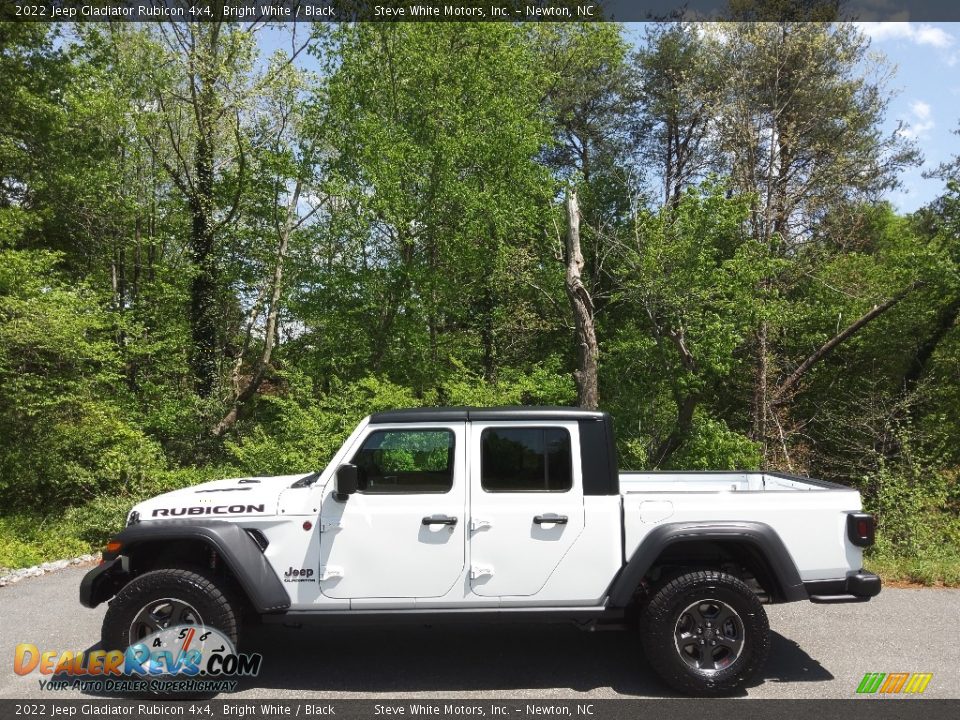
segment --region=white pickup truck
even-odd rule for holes
[[[111,600],[103,625],[103,647],[121,649],[171,624],[195,623],[215,627],[236,642],[242,618],[287,624],[325,622],[572,621],[587,629],[607,624],[633,630],[656,671],[674,688],[695,695],[725,695],[745,684],[764,662],[770,643],[763,603],[864,601],[880,592],[880,578],[862,570],[862,549],[873,542],[874,523],[854,489],[816,480],[762,472],[618,473],[611,420],[607,414],[567,408],[518,407],[494,409],[448,408],[380,412],[363,420],[323,471],[308,474],[215,481],[161,495],[134,507],[123,530],[109,542],[101,563],[83,579],[79,598],[87,608]]]

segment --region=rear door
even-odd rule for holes
[[[583,494],[579,458],[579,438],[577,422],[528,423],[508,422],[473,422],[471,428],[470,494],[471,498],[470,555],[472,592],[482,596],[533,596],[540,590],[584,528]]]
[[[465,563],[467,481],[465,471],[465,422],[426,426],[370,425],[352,449],[349,462],[359,467],[359,491],[340,502],[328,493],[322,506],[320,589],[327,597],[345,599],[378,598],[433,598],[445,595],[462,575]]]

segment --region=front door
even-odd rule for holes
[[[577,423],[540,425],[511,423],[474,423],[471,429],[471,498],[470,569],[472,592],[482,596],[530,596],[538,593],[584,528],[584,510],[580,467],[572,459],[580,457]]]
[[[401,426],[371,425],[356,443],[350,462],[359,468],[359,490],[340,502],[330,492],[325,496],[321,512],[321,564],[318,583],[323,594],[332,598],[433,598],[445,595],[462,575],[465,562],[466,512],[465,423],[453,423],[440,426]]]

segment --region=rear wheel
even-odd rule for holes
[[[737,577],[714,571],[696,571],[677,576],[658,589],[643,609],[640,620],[641,641],[646,655],[655,670],[667,684],[685,694],[710,697],[729,694],[743,687],[764,664],[769,648],[769,626],[765,611],[755,593]]]

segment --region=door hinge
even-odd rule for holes
[[[470,527],[471,531],[475,531],[491,527],[492,525],[490,521],[479,519],[473,518],[470,523]]]
[[[321,582],[333,579],[344,577],[343,569],[341,567],[329,566],[320,567],[319,581]]]
[[[470,577],[473,580],[487,576],[493,576],[495,570],[491,567],[479,566],[475,565],[471,566]]]
[[[338,530],[342,527],[340,522],[321,522],[320,527],[320,533],[327,532]]]

